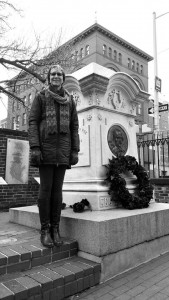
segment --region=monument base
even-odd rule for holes
[[[169,251],[169,208],[168,204],[157,203],[153,202],[147,209],[128,210],[120,208],[102,211],[90,211],[86,210],[82,213],[74,213],[72,209],[68,208],[62,211],[61,223],[60,227],[62,236],[68,236],[78,241],[79,255],[84,257],[102,263],[101,281],[103,282],[118,274],[156,257],[163,253]],[[14,208],[10,209],[10,221],[16,223],[36,228],[40,228],[38,210],[37,206],[30,206],[28,207]]]
[[[116,204],[112,201],[110,196],[108,193],[108,187],[103,179],[99,179],[97,180],[93,180],[65,181],[63,185],[63,197],[64,201],[67,205],[68,206],[72,205],[77,202],[79,202],[83,199],[87,199],[88,200],[93,211],[106,210],[114,208],[116,208]],[[137,187],[136,182],[135,184],[136,179],[131,177],[126,178],[125,176],[126,184],[128,189],[131,194],[134,193]]]

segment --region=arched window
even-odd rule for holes
[[[19,130],[20,126],[20,116],[18,115],[16,119],[16,130]]]
[[[84,56],[84,49],[82,47],[80,50],[80,58],[82,59]]]
[[[103,55],[106,56],[107,56],[107,47],[104,43],[103,48]]]
[[[122,54],[120,53],[118,54],[119,58],[119,63],[122,63]]]
[[[21,102],[17,101],[17,110],[21,109],[20,108],[20,103]]]
[[[22,125],[26,125],[26,113],[23,113],[22,124]]]
[[[28,97],[28,105],[31,105],[32,101],[32,94],[29,94]]]
[[[76,62],[78,59],[78,51],[75,51],[75,58],[74,56]]]
[[[131,67],[131,61],[129,57],[127,62],[128,66],[129,70]]]
[[[89,45],[86,45],[86,49],[85,54],[88,55],[89,55],[90,51]]]
[[[15,129],[15,117],[13,117],[12,120],[12,129]]]
[[[114,60],[117,60],[117,52],[118,51],[114,50]]]
[[[143,65],[140,65],[140,73],[143,74]]]
[[[132,70],[135,70],[135,62],[136,61],[132,60]]]
[[[111,59],[112,57],[112,49],[113,48],[109,47],[109,53],[108,54]]]
[[[136,66],[136,70],[139,74],[139,63],[137,63]]]
[[[142,113],[142,108],[141,104],[138,104],[136,110],[137,115],[141,115]]]
[[[24,96],[23,101],[26,106],[26,96]]]
[[[15,108],[15,101],[13,99],[12,106],[12,112],[14,112]]]

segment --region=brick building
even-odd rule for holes
[[[148,92],[148,64],[153,58],[148,54],[100,25],[96,23],[91,26],[60,47],[60,51],[64,50],[66,44],[71,44],[71,59],[76,63],[74,69],[70,68],[70,64],[64,65],[65,73],[71,73],[87,65],[92,62],[96,62],[96,63],[119,72],[124,72],[130,75],[144,91]],[[15,93],[24,100],[25,107],[15,100],[9,98],[8,106],[7,128],[14,129],[18,129],[23,131],[27,131],[27,118],[32,102],[37,91],[41,89],[43,85],[36,79],[25,73],[23,73],[16,82],[15,87]],[[138,106],[137,114],[138,113],[136,121],[141,124],[147,123],[148,119],[147,111],[147,107],[144,103]],[[44,67],[38,70],[38,72],[45,77],[48,71],[48,67]],[[12,91],[13,86],[9,87]]]

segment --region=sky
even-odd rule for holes
[[[162,81],[162,90],[159,94],[159,100],[169,102],[169,48],[169,0],[144,0],[140,1],[132,0],[123,0],[119,1],[109,0],[87,0],[83,1],[77,0],[62,0],[58,1],[54,0],[11,0],[13,4],[22,10],[22,16],[16,15],[11,15],[11,25],[16,28],[12,31],[11,38],[14,36],[19,38],[23,36],[30,42],[34,34],[39,35],[42,39],[47,40],[49,36],[53,35],[57,37],[62,29],[62,42],[66,41],[78,34],[96,22],[147,53],[154,57],[153,46],[153,12],[155,12],[157,17],[156,21],[157,53],[158,76]],[[153,97],[154,89],[154,62],[149,62],[149,92]],[[7,100],[3,97],[3,104],[0,100],[0,120],[7,116]],[[4,80],[6,74],[0,71],[0,80]]]

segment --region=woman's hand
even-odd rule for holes
[[[77,164],[79,159],[78,158],[78,152],[76,151],[72,151],[70,157],[70,165],[76,165]]]
[[[40,149],[37,147],[33,148],[31,150],[31,158],[30,162],[31,166],[33,166],[38,167],[40,164],[42,159],[42,155]]]

